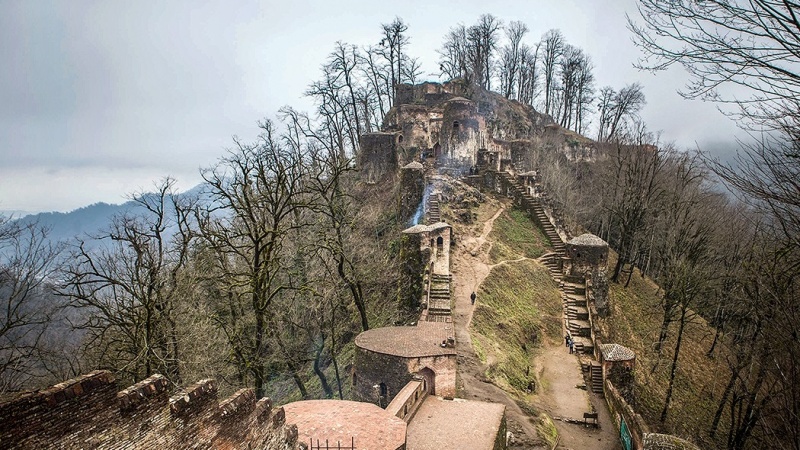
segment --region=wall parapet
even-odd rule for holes
[[[168,382],[166,378],[160,374],[156,374],[117,393],[117,397],[121,411],[129,411],[150,400],[159,397],[162,393],[165,398],[168,386]]]
[[[605,397],[613,419],[614,419],[617,429],[620,429],[623,419],[630,433],[632,448],[640,450],[644,449],[643,442],[643,436],[650,431],[648,426],[640,414],[636,413],[633,407],[627,403],[610,380],[605,379]]]
[[[411,381],[400,391],[386,408],[388,412],[403,420],[407,423],[412,419],[417,410],[428,394],[427,388],[424,379],[416,380]]]
[[[7,448],[117,449],[142,448],[170,448],[245,449],[252,448],[289,450],[297,448],[297,429],[285,421],[282,408],[273,412],[271,399],[265,398],[257,402],[253,389],[242,389],[221,403],[217,399],[217,383],[212,379],[202,380],[169,399],[169,381],[161,375],[155,375],[119,391],[112,373],[107,371],[95,371],[0,404],[0,447]]]

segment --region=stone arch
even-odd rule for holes
[[[419,375],[423,377],[425,387],[429,395],[435,395],[435,379],[436,375],[434,371],[428,367],[425,367],[418,372]]]
[[[398,136],[398,143],[402,143],[404,139],[403,135],[402,134]]]
[[[444,241],[442,236],[439,236],[436,241],[438,250],[440,250],[440,252],[443,248],[443,243]]]

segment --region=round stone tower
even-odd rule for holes
[[[481,146],[480,140],[483,122],[478,113],[476,103],[462,97],[456,97],[444,103],[442,121],[440,132],[440,140],[444,162],[451,165],[461,165],[467,167],[475,165],[477,153]]]

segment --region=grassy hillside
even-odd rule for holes
[[[673,324],[660,356],[654,350],[661,324],[662,316],[656,285],[648,278],[643,278],[637,269],[627,290],[621,285],[610,283],[611,315],[600,323],[607,335],[605,343],[615,342],[630,348],[637,354],[635,369],[637,408],[654,430],[665,432],[688,438],[706,448],[725,448],[721,442],[711,442],[708,433],[719,399],[727,381],[727,372],[724,357],[719,354],[713,359],[706,356],[714,335],[714,330],[698,317],[687,325],[677,367],[675,389],[666,421],[662,424],[660,418],[668,385],[670,369],[676,343],[677,323]],[[718,436],[727,430],[725,410]],[[613,268],[613,255],[608,265]]]
[[[545,267],[531,259],[495,265],[482,285],[478,294],[480,299],[475,309],[471,326],[473,345],[481,360],[489,366],[487,375],[493,382],[507,390],[523,394],[533,373],[527,373],[538,346],[547,334],[557,338],[560,334],[561,301],[559,292]],[[501,260],[509,261],[524,257],[533,258],[545,252],[547,244],[544,237],[523,212],[511,209],[506,211],[495,220],[493,230],[488,238],[494,243],[490,254],[493,262]]]
[[[487,376],[504,389],[523,393],[532,374],[526,374],[535,354],[535,350],[546,334],[556,338],[560,333],[561,302],[559,293],[546,268],[531,259],[495,266],[482,285],[478,294],[480,300],[474,312],[472,323],[472,335],[473,345],[481,360],[489,365]]]
[[[537,258],[546,252],[549,246],[546,239],[539,231],[534,223],[525,212],[517,209],[507,209],[495,220],[490,239],[494,242],[489,254],[492,263],[497,263],[501,261],[518,259],[522,257]]]

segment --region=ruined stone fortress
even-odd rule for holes
[[[586,234],[574,237],[562,227],[544,200],[536,171],[517,173],[517,167],[525,167],[526,155],[544,139],[563,138],[563,130],[533,109],[486,92],[476,92],[460,81],[441,84],[401,85],[382,131],[361,136],[358,166],[365,183],[380,183],[399,178],[399,217],[410,225],[402,233],[403,282],[401,304],[422,311],[415,325],[372,329],[357,335],[352,380],[354,401],[334,400],[299,401],[276,407],[267,397],[257,401],[253,389],[242,389],[228,399],[218,401],[215,380],[202,380],[170,398],[165,378],[157,375],[119,391],[110,372],[96,371],[0,405],[0,448],[214,448],[309,449],[326,448],[411,450],[420,448],[503,449],[507,446],[505,405],[457,399],[458,368],[451,291],[450,250],[455,237],[451,226],[442,221],[440,209],[442,176],[457,175],[476,188],[512,198],[516,206],[528,212],[552,244],[553,251],[540,258],[561,290],[564,308],[564,328],[574,339],[590,389],[605,396],[616,427],[628,429],[631,448],[676,448],[672,437],[653,434],[632,408],[632,376],[635,360],[633,352],[619,344],[603,343],[593,321],[608,311],[607,263],[609,246],[596,236]],[[573,140],[559,147],[570,160],[595,158],[593,145]]]

